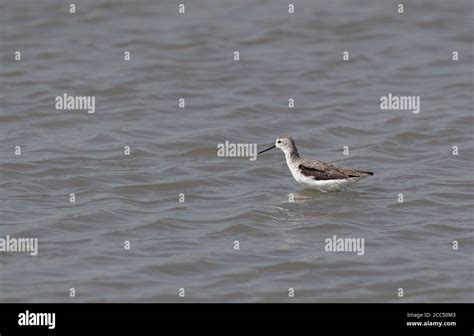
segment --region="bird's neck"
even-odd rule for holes
[[[293,161],[299,158],[300,158],[298,151],[296,148],[293,148],[285,152],[286,160],[289,161]]]

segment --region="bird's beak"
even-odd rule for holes
[[[272,149],[276,148],[276,145],[272,145],[272,146],[268,148],[257,153],[257,154],[261,154]]]

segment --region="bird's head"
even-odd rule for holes
[[[277,148],[281,149],[284,153],[292,153],[290,152],[296,151],[296,146],[294,141],[291,137],[287,136],[283,136],[276,139],[275,144],[268,148],[257,153],[259,154],[263,153],[272,149]]]

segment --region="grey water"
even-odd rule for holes
[[[69,2],[53,0],[31,1],[1,0],[0,9],[0,237],[38,238],[38,256],[23,252],[0,252],[0,302],[473,302],[474,267],[473,214],[473,1],[404,1],[404,13],[398,13],[397,2],[385,0],[329,1],[293,0],[187,1],[181,14],[176,1],[75,1],[76,13],[70,13]],[[225,142],[258,144],[261,150],[281,135],[292,135],[304,157],[330,161],[345,167],[375,171],[375,175],[352,186],[347,192],[325,193],[303,189],[292,178],[281,151],[270,151],[254,160],[216,156],[217,145]],[[420,112],[380,109],[380,98],[389,95],[420,96]],[[95,112],[55,109],[55,97],[64,95],[95,97]],[[334,237],[365,239],[365,254],[326,251],[326,239]],[[294,13],[289,13],[288,3],[294,4]],[[186,107],[178,107],[182,97]],[[131,155],[123,155],[127,145]],[[131,60],[123,59],[127,50]]]

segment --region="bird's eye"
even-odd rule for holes
[[[276,142],[279,144],[282,142],[279,140]]]

